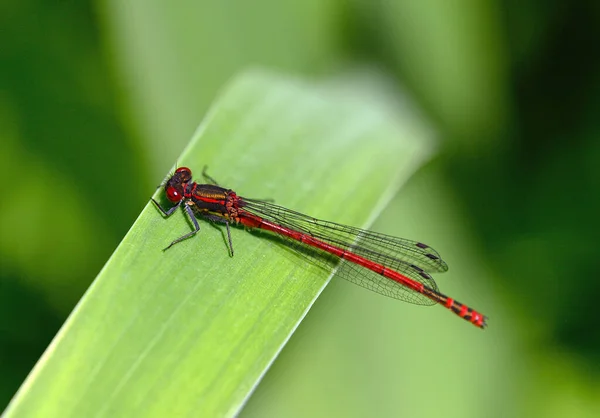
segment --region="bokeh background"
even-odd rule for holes
[[[476,386],[492,384],[494,396],[477,400],[478,407],[450,413],[478,417],[489,407],[489,416],[597,416],[600,412],[600,328],[597,301],[600,290],[600,119],[600,5],[597,1],[477,0],[311,0],[282,2],[277,0],[178,1],[174,2],[99,0],[95,2],[24,0],[3,2],[0,8],[0,174],[0,406],[6,405],[188,141],[217,92],[230,77],[249,66],[259,65],[312,78],[334,77],[353,68],[374,67],[408,92],[430,119],[440,138],[440,155],[407,186],[409,195],[440,202],[446,198],[453,211],[446,221],[458,226],[442,230],[439,240],[447,246],[468,240],[469,258],[483,274],[473,278],[451,262],[454,281],[481,283],[468,302],[501,313],[503,326],[477,336],[491,339],[504,351],[504,364],[474,375],[473,387],[453,387],[451,396],[437,389],[456,384],[435,360],[449,345],[468,353],[468,341],[430,338],[426,361],[406,374],[420,374],[421,405],[477,393]],[[251,416],[280,415],[402,415],[403,401],[378,395],[378,385],[415,384],[406,376],[390,375],[382,364],[371,367],[382,372],[351,372],[357,363],[339,358],[345,344],[362,337],[347,324],[336,334],[334,310],[318,302],[243,412]],[[335,282],[322,298],[336,302],[335,291],[354,292]],[[341,389],[334,384],[365,374],[367,380]],[[316,345],[311,341],[324,332],[339,345]],[[411,407],[407,416],[426,416],[430,408]],[[457,374],[470,357],[455,357]],[[347,408],[361,398],[371,407]],[[425,323],[426,333],[436,335],[435,323]],[[430,198],[429,183],[442,198]],[[402,222],[393,218],[393,205],[385,222]],[[312,360],[302,347],[317,351]],[[385,332],[398,332],[390,322]]]

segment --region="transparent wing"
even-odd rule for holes
[[[301,232],[335,246],[352,252],[402,274],[437,291],[437,285],[429,273],[446,271],[448,267],[435,250],[423,243],[395,237],[379,233],[316,219],[266,201],[247,199],[243,199],[243,208],[253,214],[290,229]],[[337,274],[347,280],[368,289],[386,296],[416,304],[429,305],[435,304],[430,299],[396,282],[359,265],[329,256],[324,255],[320,257],[311,257],[316,263],[338,263]],[[290,238],[295,248],[303,246]],[[302,251],[305,255],[309,255],[306,251]]]

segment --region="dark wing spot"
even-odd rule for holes
[[[411,269],[412,268],[418,272],[420,276],[428,280],[433,280],[433,278],[427,273],[422,269],[417,266],[413,265],[411,265]]]
[[[437,260],[441,259],[437,256],[433,254],[427,253],[429,254],[425,254],[425,256],[433,260]]]
[[[423,243],[416,243],[416,246],[420,248],[425,249],[429,248],[429,246]]]
[[[410,267],[418,271],[419,272],[423,272],[423,269],[417,266],[411,264],[410,266],[412,266]]]

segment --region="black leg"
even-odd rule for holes
[[[215,179],[208,175],[207,170],[207,166],[205,165],[203,169],[202,174],[203,178],[209,183],[213,185],[219,186]]]
[[[176,205],[167,210],[166,210],[156,201],[152,198],[151,200],[162,213],[167,217],[168,217],[180,206],[183,201],[181,201]]]
[[[231,257],[233,257],[234,251],[233,252],[232,240],[230,230],[230,222],[226,219],[218,215],[206,214],[201,215],[208,220],[209,220],[216,223],[225,223],[226,225],[228,239],[230,254]]]
[[[230,250],[231,252],[231,257],[233,257],[234,253],[231,236],[230,230],[230,226],[228,220],[226,223],[225,221],[227,232],[228,238]]]
[[[190,206],[186,205],[185,204],[185,209],[195,228],[194,231],[192,231],[182,236],[170,243],[167,247],[162,250],[165,251],[170,248],[174,245],[190,237],[195,235],[200,229],[199,225],[196,219]]]

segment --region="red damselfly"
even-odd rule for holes
[[[444,272],[449,268],[434,249],[425,244],[370,231],[316,219],[266,201],[240,197],[232,190],[220,187],[214,179],[206,174],[206,167],[202,174],[208,184],[199,184],[192,181],[192,171],[186,167],[179,167],[167,180],[164,185],[166,196],[175,205],[165,210],[157,201],[152,200],[161,212],[168,217],[182,204],[194,226],[194,230],[174,240],[166,249],[196,234],[200,229],[196,216],[215,222],[225,223],[230,250],[233,255],[230,227],[231,223],[269,231],[314,251],[312,259],[319,261],[337,261],[337,274],[354,283],[386,296],[421,305],[442,305],[464,319],[481,328],[485,328],[487,317],[457,301],[440,293],[430,273]]]

